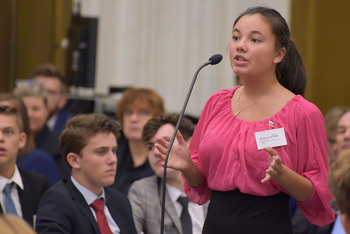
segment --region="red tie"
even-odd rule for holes
[[[112,231],[111,231],[106,218],[104,211],[104,203],[103,199],[99,199],[97,200],[96,200],[90,205],[94,210],[96,214],[98,226],[99,226],[101,234],[112,234]]]

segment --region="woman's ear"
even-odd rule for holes
[[[67,157],[67,161],[70,166],[75,169],[80,169],[80,156],[74,153],[68,153]]]
[[[276,57],[275,57],[274,61],[276,64],[282,61],[286,53],[286,49],[284,47],[279,49],[278,49],[276,53]]]

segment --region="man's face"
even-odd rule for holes
[[[164,138],[166,140],[170,142],[175,129],[174,125],[168,124],[164,124],[166,125],[161,126],[153,137],[147,142],[148,152],[148,159],[151,166],[153,170],[158,177],[163,178],[163,174],[164,170],[163,166],[161,165],[163,161],[158,158],[155,154],[157,150],[154,146],[154,144],[158,142],[160,138]],[[170,179],[175,177],[179,175],[181,173],[180,172],[173,169],[167,168],[167,179]],[[173,145],[177,145],[178,143],[176,139],[175,140]]]
[[[13,170],[12,173],[13,175],[14,167],[17,158],[18,150],[24,147],[26,141],[26,137],[25,133],[21,132],[20,130],[15,116],[0,114],[0,173],[2,174],[4,171]]]
[[[101,192],[103,186],[108,186],[114,183],[115,176],[116,172],[117,158],[116,154],[117,146],[117,139],[113,133],[99,133],[88,139],[87,144],[83,149],[80,156],[76,156],[76,165],[72,165],[72,175],[76,178],[78,182],[91,191],[97,194]]]
[[[38,134],[43,128],[45,124],[48,117],[48,110],[46,106],[42,97],[38,96],[23,96],[22,99],[26,107],[29,121],[30,128],[34,135]]]
[[[345,150],[346,150],[350,149],[350,111],[348,111],[340,118],[338,122],[337,129],[335,147],[338,154]]]
[[[47,94],[47,105],[49,110],[50,116],[54,115],[56,113],[61,109],[63,108],[66,101],[66,97],[62,91],[62,83],[59,78],[53,77],[38,76],[34,78],[35,81],[41,85],[46,92]]]

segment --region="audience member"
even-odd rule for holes
[[[13,93],[21,98],[24,103],[26,107],[29,120],[30,129],[34,137],[35,147],[40,150],[46,152],[53,157],[56,163],[57,167],[59,171],[60,178],[69,178],[69,173],[68,169],[64,163],[61,156],[58,143],[58,134],[54,132],[50,131],[46,124],[48,113],[46,93],[41,86],[33,82],[28,81],[24,81],[18,83]]]
[[[284,18],[274,9],[262,7],[252,7],[243,12],[234,22],[232,30],[232,39],[229,47],[231,67],[235,74],[241,78],[243,86],[221,90],[211,96],[203,109],[189,148],[179,132],[177,136],[178,144],[172,148],[168,163],[169,168],[180,170],[185,178],[184,185],[186,195],[197,204],[202,204],[210,200],[208,211],[202,233],[254,233],[285,234],[293,233],[289,210],[289,199],[292,195],[297,201],[297,205],[311,223],[318,225],[326,225],[334,221],[334,212],[329,204],[332,196],[327,184],[328,161],[325,125],[323,115],[316,106],[303,98],[306,85],[306,74],[301,57],[291,37],[288,26]],[[161,139],[155,145],[158,150],[156,153],[163,161],[169,145],[167,141]]]
[[[19,112],[15,107],[5,106],[0,106],[0,177],[0,195],[1,209],[0,213],[12,214],[20,217],[27,221],[30,225],[34,226],[35,217],[38,205],[41,197],[45,193],[49,186],[48,180],[44,176],[37,173],[17,168],[16,161],[19,149],[25,147],[26,135],[23,131],[23,123]]]
[[[117,106],[116,117],[121,124],[122,128],[122,135],[118,140],[118,152],[117,150],[118,161],[116,179],[112,187],[127,195],[129,188],[134,181],[154,174],[147,158],[147,148],[142,139],[142,129],[149,119],[164,113],[164,108],[163,99],[154,90],[145,88],[132,88],[125,91]]]
[[[346,112],[350,111],[350,107],[340,106],[336,106],[332,108],[325,114],[325,119],[327,135],[328,156],[330,164],[335,161],[342,149],[338,149],[337,146],[338,124],[339,120]]]
[[[128,196],[132,207],[134,220],[138,233],[160,233],[161,219],[162,181],[164,169],[155,155],[156,148],[154,146],[160,137],[170,141],[175,129],[178,119],[177,115],[172,115],[168,114],[155,117],[149,120],[143,129],[142,138],[148,149],[148,159],[155,175],[135,181],[130,188]],[[180,171],[172,169],[167,169],[165,205],[164,233],[190,233],[186,231],[192,231],[192,233],[201,233],[205,217],[207,205],[200,206],[192,202],[188,202],[188,208],[183,209],[181,204],[178,199],[188,199],[184,193],[183,182]],[[195,126],[189,119],[183,118],[180,124],[179,129],[187,143],[189,145]],[[183,230],[181,219],[182,210],[189,213],[192,226],[192,230]],[[177,144],[176,139],[173,144]]]
[[[73,114],[63,110],[67,102],[66,89],[63,76],[60,70],[52,64],[48,63],[43,64],[39,64],[32,72],[31,77],[37,82],[42,85],[47,94],[47,105],[49,112],[47,123],[48,128],[58,134],[60,134],[65,124],[69,119],[73,117]]]
[[[0,234],[35,234],[35,232],[33,228],[26,222],[22,219],[17,216],[6,214],[7,215],[2,214],[1,216],[0,214]]]
[[[48,179],[51,186],[59,180],[59,175],[58,170],[56,164],[54,160],[50,155],[43,151],[35,149],[34,139],[29,126],[29,122],[27,113],[26,108],[21,99],[13,94],[5,93],[0,95],[0,105],[6,105],[16,107],[20,113],[22,118],[23,124],[23,130],[27,137],[25,146],[21,150],[20,148],[16,163],[19,168],[25,169],[39,173],[45,175]]]
[[[86,234],[93,233],[136,233],[130,204],[126,196],[114,189],[106,187],[114,182],[116,170],[117,159],[116,154],[117,146],[117,140],[119,133],[119,126],[107,117],[103,115],[93,114],[87,115],[79,115],[69,120],[65,126],[60,136],[60,146],[64,160],[71,170],[71,177],[67,180],[62,180],[51,187],[41,200],[38,209],[36,229],[38,233],[82,233]]]
[[[337,133],[335,139],[334,147],[334,151],[337,152],[341,153],[350,149],[350,108],[343,108],[343,113],[340,117],[338,121],[337,128]],[[347,220],[343,220],[346,216],[338,215],[333,228],[332,233],[333,234],[340,234],[345,233],[346,229],[344,231],[344,228],[341,221],[347,225]]]
[[[335,161],[341,149],[337,149],[336,145],[336,141],[338,129],[338,122],[341,117],[345,113],[350,110],[348,107],[340,106],[335,106],[328,111],[325,115],[326,131],[327,137],[328,159],[330,164]],[[331,234],[334,224],[334,223],[329,224],[325,226],[319,226],[311,224],[305,217],[301,211],[296,207],[295,209],[295,213],[292,217],[292,221],[294,234]],[[293,201],[295,206],[296,206],[295,201],[292,197],[291,201],[291,205]]]
[[[329,174],[329,186],[331,190],[334,195],[336,204],[339,209],[339,213],[338,217],[342,224],[343,228],[332,232],[338,234],[345,233],[350,234],[350,150],[346,150],[341,153],[335,161],[331,164]]]

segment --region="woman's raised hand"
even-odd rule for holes
[[[192,163],[190,150],[189,149],[181,133],[178,131],[176,135],[176,139],[178,143],[179,144],[173,144],[168,160],[167,167],[170,168],[182,171],[184,169],[188,166],[188,163]],[[170,144],[171,143],[165,140],[166,139],[160,138],[155,145],[158,151],[156,154],[162,161],[163,159],[163,165],[162,163],[163,167],[164,165],[165,158]]]

